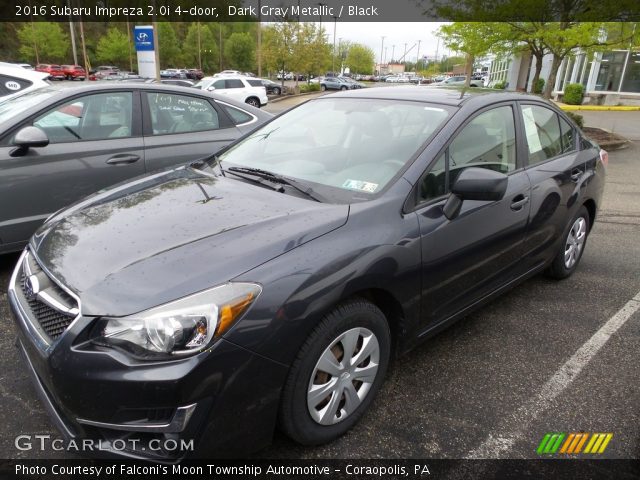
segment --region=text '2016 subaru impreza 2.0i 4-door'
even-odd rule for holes
[[[602,196],[607,154],[589,141],[561,111],[536,97],[506,93],[466,95],[444,90],[403,87],[341,93],[312,100],[272,120],[207,161],[145,177],[96,194],[49,218],[31,239],[14,272],[8,295],[19,330],[19,346],[37,386],[61,430],[71,437],[102,439],[140,439],[125,455],[174,460],[185,452],[152,452],[144,442],[193,438],[201,456],[239,455],[267,444],[277,426],[300,444],[317,444],[337,438],[361,419],[382,384],[392,354],[404,353],[434,332],[517,283],[544,270],[559,279],[571,275],[579,263]]]

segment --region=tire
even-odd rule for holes
[[[279,96],[281,93],[281,92],[280,88],[274,88],[273,92],[274,94]]]
[[[578,212],[569,223],[559,250],[550,267],[546,272],[548,276],[558,279],[563,279],[572,275],[576,270],[585,249],[587,239],[590,229],[590,220],[589,213],[583,205]]]
[[[348,90],[347,89],[347,87],[343,86],[339,89],[342,91]]]
[[[279,425],[282,431],[296,442],[305,445],[316,445],[332,441],[345,433],[356,424],[370,405],[383,382],[390,356],[390,335],[388,323],[383,313],[373,304],[360,298],[341,304],[327,314],[305,342],[291,368],[283,390],[279,415]],[[353,365],[345,360],[348,349],[352,351],[348,358],[362,360]],[[334,374],[322,370],[321,361],[328,370],[335,366]]]
[[[246,101],[246,103],[256,108],[260,108],[260,101],[255,97],[249,97]]]
[[[327,88],[326,85],[322,85],[321,83],[321,91],[324,91],[322,92],[326,91]]]

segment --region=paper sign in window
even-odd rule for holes
[[[527,140],[528,141],[529,151],[532,154],[538,152],[542,150],[542,146],[540,141],[537,127],[532,108],[528,107],[523,107],[522,111],[523,113],[523,118]]]

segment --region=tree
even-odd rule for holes
[[[375,62],[375,55],[372,49],[364,45],[355,43],[357,44],[352,44],[348,50],[345,62],[352,73],[367,74],[372,74]]]
[[[262,55],[263,64],[270,70],[281,71],[286,71],[289,67],[293,57],[296,23],[290,22],[281,22],[268,26],[263,30]]]
[[[465,69],[466,75],[465,88],[469,88],[472,73],[473,65],[477,56],[485,55],[491,51],[496,52],[504,49],[505,29],[504,24],[493,22],[454,22],[454,23],[440,27],[438,34],[443,40],[445,45],[452,50],[465,54],[466,65]]]
[[[130,46],[128,36],[116,27],[110,27],[106,35],[102,36],[98,42],[96,52],[96,57],[98,61],[102,63],[115,64],[121,67],[127,62]]]
[[[211,72],[217,69],[219,64],[218,51],[218,45],[214,35],[209,26],[204,23],[193,23],[189,26],[182,48],[182,61],[185,66],[197,66],[207,72]],[[199,31],[200,39],[198,42],[198,32]],[[201,59],[202,65],[198,64]]]
[[[52,62],[65,63],[67,60],[67,55],[69,51],[69,42],[67,34],[64,33],[59,23],[53,22],[31,22],[23,24],[18,30],[17,35],[21,44],[19,50],[20,54],[26,59],[36,62]]]
[[[224,49],[225,57],[232,69],[233,68],[242,71],[251,71],[254,69],[255,61],[255,43],[252,37],[249,33],[239,33],[237,32],[230,35],[226,42]]]
[[[158,22],[158,40],[160,63],[166,67],[176,67],[180,65],[181,58],[180,43],[173,26],[170,22]]]

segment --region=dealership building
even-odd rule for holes
[[[585,87],[585,103],[640,105],[640,47],[624,50],[614,50],[595,53],[578,53],[566,56],[559,68],[553,92],[554,97],[561,98],[566,84],[579,83]],[[528,51],[505,58],[493,58],[489,70],[489,83],[505,81],[507,90],[529,91],[535,71],[536,59]],[[547,80],[551,69],[552,55],[546,55],[543,59],[540,77]]]

